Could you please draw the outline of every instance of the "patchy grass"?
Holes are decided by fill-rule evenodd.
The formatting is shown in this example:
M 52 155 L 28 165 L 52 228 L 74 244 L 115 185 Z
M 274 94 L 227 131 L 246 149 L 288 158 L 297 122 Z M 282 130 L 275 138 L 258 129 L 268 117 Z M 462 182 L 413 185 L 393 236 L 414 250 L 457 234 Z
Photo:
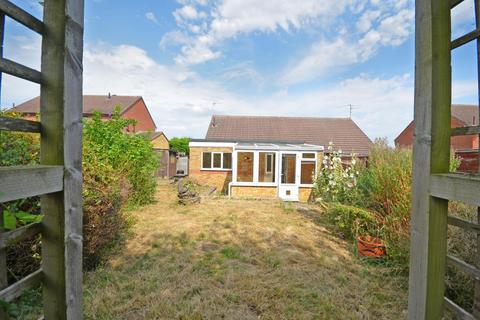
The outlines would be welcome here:
M 321 216 L 306 205 L 285 204 L 279 201 L 229 200 L 221 197 L 205 199 L 199 204 L 186 207 L 178 205 L 174 186 L 160 182 L 156 195 L 158 202 L 133 213 L 137 219 L 132 239 L 104 266 L 86 275 L 85 294 L 85 319 L 349 319 L 402 319 L 406 317 L 406 278 L 390 274 L 387 268 L 363 263 L 353 255 L 350 244 L 331 234 Z

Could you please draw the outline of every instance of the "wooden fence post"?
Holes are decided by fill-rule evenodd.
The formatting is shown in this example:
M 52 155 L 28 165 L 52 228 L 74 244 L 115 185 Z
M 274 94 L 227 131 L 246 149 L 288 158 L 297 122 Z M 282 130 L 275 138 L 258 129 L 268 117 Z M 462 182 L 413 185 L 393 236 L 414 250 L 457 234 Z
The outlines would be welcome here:
M 41 163 L 47 165 L 64 165 L 63 191 L 43 196 L 41 200 L 41 208 L 44 215 L 42 249 L 44 280 L 43 289 L 45 320 L 82 319 L 82 166 L 82 72 L 84 0 L 44 0 L 44 15 L 45 33 L 42 44 L 42 68 L 43 84 L 41 88 L 41 121 L 42 125 L 41 146 Z
M 451 1 L 441 0 L 416 0 L 416 47 L 414 132 L 413 165 L 413 195 L 412 204 L 409 297 L 409 319 L 441 319 L 443 312 L 444 290 L 444 280 L 446 261 L 446 246 L 448 201 L 430 196 L 430 174 L 445 173 L 449 171 L 451 105 L 451 78 L 450 11 Z
M 6 248 L 0 248 L 0 290 L 6 288 L 8 285 L 6 257 Z M 5 28 L 5 15 L 2 13 L 0 13 L 0 57 L 3 57 L 3 48 Z M 0 205 L 0 234 L 5 231 L 3 230 L 4 223 L 3 210 Z M 7 319 L 7 314 L 0 306 L 0 319 Z M 0 100 L 1 102 L 2 84 L 2 74 L 0 71 Z M 0 135 L 2 134 L 0 131 Z

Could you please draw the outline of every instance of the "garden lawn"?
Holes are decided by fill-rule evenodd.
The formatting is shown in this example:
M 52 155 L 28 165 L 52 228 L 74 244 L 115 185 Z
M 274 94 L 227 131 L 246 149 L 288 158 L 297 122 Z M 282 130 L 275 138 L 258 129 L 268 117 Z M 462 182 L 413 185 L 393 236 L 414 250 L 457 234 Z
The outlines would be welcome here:
M 123 248 L 118 250 L 106 265 L 85 276 L 85 319 L 92 319 L 402 319 L 406 318 L 407 281 L 405 277 L 391 274 L 391 269 L 362 262 L 354 255 L 351 243 L 345 242 L 332 233 L 317 207 L 301 204 L 290 204 L 279 201 L 232 200 L 222 197 L 203 199 L 201 203 L 189 206 L 177 205 L 175 185 L 160 181 L 156 195 L 157 203 L 144 207 L 133 213 L 136 220 L 132 236 Z

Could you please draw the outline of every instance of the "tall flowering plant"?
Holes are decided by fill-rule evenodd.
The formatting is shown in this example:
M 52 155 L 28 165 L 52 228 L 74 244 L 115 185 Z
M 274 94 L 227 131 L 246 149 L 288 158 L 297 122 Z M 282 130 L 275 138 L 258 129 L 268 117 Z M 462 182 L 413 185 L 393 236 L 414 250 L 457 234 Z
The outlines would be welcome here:
M 336 202 L 351 202 L 355 197 L 357 192 L 356 188 L 359 172 L 357 168 L 358 164 L 358 161 L 355 155 L 352 155 L 351 161 L 343 164 L 340 155 L 342 152 L 341 150 L 335 151 L 333 143 L 329 142 L 328 151 L 324 156 L 321 168 L 314 183 L 314 190 L 317 201 Z

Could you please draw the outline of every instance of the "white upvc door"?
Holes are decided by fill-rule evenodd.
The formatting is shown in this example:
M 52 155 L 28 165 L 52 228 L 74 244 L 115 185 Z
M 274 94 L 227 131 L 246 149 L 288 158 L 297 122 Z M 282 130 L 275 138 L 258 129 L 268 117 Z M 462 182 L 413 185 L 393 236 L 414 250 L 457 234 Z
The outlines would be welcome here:
M 297 152 L 279 152 L 279 172 L 278 197 L 286 201 L 299 201 L 300 172 L 300 161 L 301 153 Z

